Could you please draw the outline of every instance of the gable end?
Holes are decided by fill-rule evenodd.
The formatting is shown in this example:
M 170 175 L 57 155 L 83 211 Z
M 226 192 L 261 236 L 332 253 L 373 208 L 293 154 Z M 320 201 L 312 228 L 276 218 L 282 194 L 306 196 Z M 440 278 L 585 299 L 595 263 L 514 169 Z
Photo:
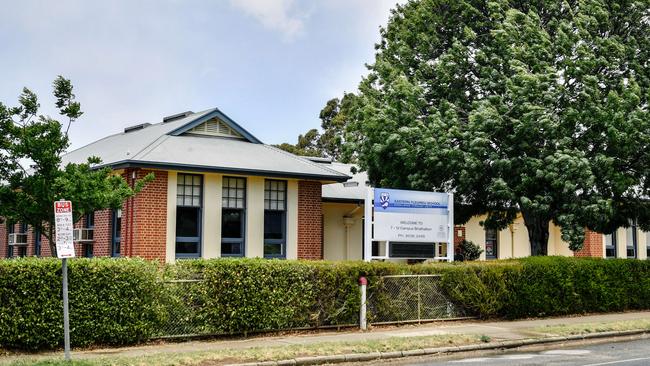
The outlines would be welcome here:
M 204 135 L 209 136 L 213 136 L 233 138 L 244 139 L 244 137 L 232 128 L 222 121 L 216 118 L 213 118 L 188 130 L 185 134 Z

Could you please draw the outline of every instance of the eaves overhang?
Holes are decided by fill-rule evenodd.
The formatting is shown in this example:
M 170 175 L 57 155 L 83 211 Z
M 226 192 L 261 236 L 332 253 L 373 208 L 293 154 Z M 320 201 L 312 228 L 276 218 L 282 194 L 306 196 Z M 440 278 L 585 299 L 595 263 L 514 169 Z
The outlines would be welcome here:
M 348 180 L 352 178 L 346 175 L 342 176 L 334 175 L 302 173 L 287 172 L 270 170 L 246 169 L 229 167 L 209 166 L 185 164 L 175 164 L 145 161 L 140 161 L 126 160 L 104 165 L 103 166 L 108 166 L 113 169 L 142 168 L 166 170 L 176 170 L 192 172 L 205 172 L 243 175 L 301 179 L 324 181 L 324 183 L 335 182 L 340 183 Z M 94 168 L 100 168 L 101 166 L 97 166 Z

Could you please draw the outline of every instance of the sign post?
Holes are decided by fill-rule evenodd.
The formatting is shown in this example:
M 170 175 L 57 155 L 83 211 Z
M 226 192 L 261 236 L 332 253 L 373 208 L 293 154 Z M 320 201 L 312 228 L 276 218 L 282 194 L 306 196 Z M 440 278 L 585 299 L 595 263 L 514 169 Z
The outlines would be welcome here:
M 73 234 L 73 226 L 72 205 L 70 201 L 61 200 L 54 202 L 55 224 L 55 240 L 58 258 L 62 259 L 62 275 L 63 297 L 64 325 L 64 336 L 65 360 L 70 360 L 70 341 L 69 318 L 68 281 L 67 258 L 75 258 Z
M 448 193 L 401 190 L 382 188 L 369 188 L 365 203 L 364 260 L 369 261 L 373 259 L 428 259 L 453 261 L 454 226 L 453 219 L 453 194 Z M 372 241 L 385 242 L 385 249 L 373 255 L 372 246 Z M 441 253 L 440 244 L 446 244 L 446 253 Z

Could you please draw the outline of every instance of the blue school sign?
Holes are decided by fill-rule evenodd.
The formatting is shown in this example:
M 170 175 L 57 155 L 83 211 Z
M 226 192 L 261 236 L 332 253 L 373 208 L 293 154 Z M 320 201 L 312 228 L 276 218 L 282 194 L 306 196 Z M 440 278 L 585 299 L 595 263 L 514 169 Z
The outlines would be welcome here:
M 366 232 L 372 232 L 372 236 L 369 241 L 392 242 L 396 245 L 400 243 L 447 243 L 446 254 L 438 259 L 454 260 L 449 250 L 453 248 L 453 195 L 448 193 L 402 190 L 383 188 L 370 188 L 366 202 L 366 217 L 372 217 L 372 222 L 366 222 Z M 366 250 L 371 249 L 371 244 L 366 241 Z M 387 248 L 383 258 L 389 257 Z M 365 259 L 371 258 L 364 254 Z

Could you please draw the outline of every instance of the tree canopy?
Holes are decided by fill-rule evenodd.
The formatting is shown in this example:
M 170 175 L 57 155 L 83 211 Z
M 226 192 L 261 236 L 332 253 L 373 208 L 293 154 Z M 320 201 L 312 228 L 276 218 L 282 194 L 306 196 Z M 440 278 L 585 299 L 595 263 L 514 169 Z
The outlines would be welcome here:
M 124 200 L 138 192 L 154 176 L 150 175 L 131 186 L 119 175 L 114 175 L 110 168 L 97 168 L 101 161 L 95 157 L 90 157 L 86 163 L 62 165 L 62 157 L 69 145 L 68 132 L 72 123 L 82 115 L 80 104 L 75 99 L 71 82 L 60 76 L 53 83 L 56 106 L 63 117 L 67 119 L 65 126 L 60 122 L 48 116 L 38 115 L 39 104 L 37 96 L 27 88 L 23 89 L 16 107 L 9 107 L 0 102 L 0 215 L 6 222 L 27 224 L 38 230 L 49 240 L 51 252 L 55 255 L 56 251 L 53 238 L 53 225 L 54 219 L 53 202 L 63 198 L 73 202 L 73 218 L 76 223 L 84 214 L 107 208 L 120 208 Z
M 358 100 L 349 128 L 348 150 L 358 152 L 360 167 L 368 171 L 370 182 L 377 186 L 454 192 L 456 197 L 456 223 L 464 223 L 474 215 L 487 214 L 484 226 L 503 229 L 521 212 L 529 235 L 532 255 L 547 255 L 549 221 L 557 224 L 571 249 L 578 250 L 583 246 L 584 228 L 606 233 L 635 219 L 643 230 L 650 230 L 650 111 L 650 2 L 589 0 L 573 1 L 539 0 L 534 1 L 482 0 L 414 0 L 393 9 L 388 25 L 382 29 L 374 63 L 369 66 L 369 75 L 360 83 Z
M 344 149 L 346 129 L 349 119 L 349 114 L 355 105 L 356 95 L 352 93 L 344 93 L 342 99 L 334 98 L 328 101 L 321 111 L 319 115 L 321 122 L 322 133 L 317 129 L 311 129 L 303 135 L 299 135 L 298 140 L 296 144 L 284 143 L 275 146 L 297 155 L 321 157 L 326 157 L 337 161 L 341 160 L 347 162 L 353 159 L 354 155 L 348 154 L 344 154 Z

